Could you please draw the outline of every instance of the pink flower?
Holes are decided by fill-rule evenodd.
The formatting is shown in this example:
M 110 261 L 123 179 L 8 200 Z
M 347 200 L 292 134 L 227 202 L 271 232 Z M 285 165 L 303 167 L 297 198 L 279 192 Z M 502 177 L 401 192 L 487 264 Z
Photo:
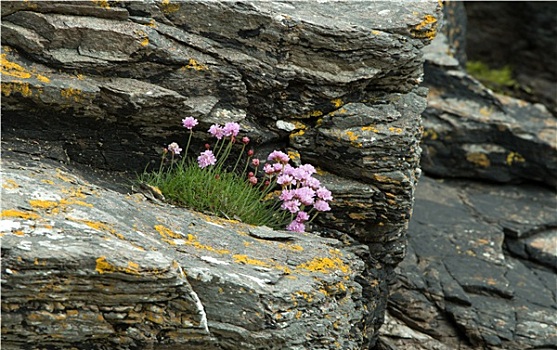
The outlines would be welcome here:
M 282 171 L 284 166 L 282 165 L 284 164 L 279 163 L 275 163 L 273 164 L 274 172 L 276 172 L 277 173 Z
M 202 152 L 198 158 L 197 157 L 199 168 L 204 168 L 210 165 L 214 165 L 216 162 L 216 158 L 211 150 L 207 150 L 203 152 Z
M 309 177 L 305 182 L 305 185 L 314 189 L 315 190 L 319 189 L 320 187 L 320 181 L 313 177 Z
M 284 174 L 279 176 L 278 175 L 277 182 L 280 185 L 287 186 L 291 184 L 294 179 L 293 177 L 289 175 Z
M 266 163 L 263 168 L 264 172 L 268 175 L 274 174 L 275 171 L 272 165 L 268 163 Z
M 225 136 L 225 133 L 223 128 L 217 124 L 213 124 L 209 129 L 208 131 L 211 135 L 215 137 L 219 140 L 222 139 L 223 136 Z
M 283 189 L 279 198 L 280 200 L 285 201 L 289 201 L 293 199 L 296 191 L 292 190 L 285 189 L 284 191 Z
M 321 187 L 317 189 L 316 192 L 317 197 L 325 201 L 330 201 L 333 199 L 331 191 L 323 187 Z
M 223 129 L 224 133 L 224 136 L 237 136 L 240 130 L 240 126 L 238 123 L 232 122 L 228 122 L 230 123 L 226 123 Z
M 314 201 L 315 191 L 312 189 L 308 187 L 301 187 L 297 189 L 296 190 L 295 197 L 298 198 L 303 205 L 310 205 L 314 203 Z
M 250 141 L 249 137 L 245 136 L 242 138 L 242 143 L 246 144 L 247 145 Z
M 305 232 L 305 226 L 303 223 L 296 220 L 294 220 L 285 228 L 289 231 L 294 232 L 301 232 L 299 233 Z
M 297 168 L 301 169 L 310 175 L 316 173 L 316 169 L 310 164 L 305 164 L 301 165 Z
M 254 151 L 250 149 L 247 153 L 248 157 L 250 157 L 254 155 Z
M 302 223 L 308 220 L 309 218 L 309 216 L 307 212 L 303 211 L 299 211 L 295 220 Z
M 256 158 L 252 159 L 252 162 L 253 166 L 258 167 L 260 164 L 260 160 Z
M 179 155 L 182 150 L 176 142 L 174 142 L 168 145 L 168 151 L 169 151 L 175 154 L 175 155 Z
M 283 164 L 287 164 L 289 162 L 289 158 L 288 155 L 280 151 L 275 150 L 269 154 L 268 159 L 270 161 L 278 162 Z
M 313 206 L 316 210 L 321 212 L 326 211 L 330 211 L 331 209 L 329 205 L 326 201 L 319 199 L 318 200 L 317 199 L 313 205 Z
M 296 199 L 294 199 L 292 200 L 286 201 L 282 203 L 281 207 L 283 210 L 287 210 L 294 214 L 295 213 L 299 211 L 300 201 Z
M 184 127 L 190 130 L 198 124 L 198 120 L 193 117 L 187 117 L 184 119 L 182 119 L 182 123 Z
M 258 180 L 257 177 L 253 176 L 251 177 L 250 178 L 249 176 L 248 181 L 253 185 L 257 184 Z

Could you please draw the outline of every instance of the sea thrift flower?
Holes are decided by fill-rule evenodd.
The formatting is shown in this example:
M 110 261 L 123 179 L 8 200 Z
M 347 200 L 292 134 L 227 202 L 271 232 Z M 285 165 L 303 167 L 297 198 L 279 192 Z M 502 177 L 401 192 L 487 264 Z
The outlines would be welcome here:
M 294 214 L 295 213 L 297 213 L 301 204 L 299 200 L 295 199 L 291 199 L 293 200 L 286 201 L 282 203 L 281 208 L 285 210 L 287 210 Z
M 283 164 L 287 164 L 289 162 L 289 158 L 288 155 L 280 151 L 276 151 L 276 150 L 269 154 L 268 159 L 270 161 L 278 162 Z
M 182 150 L 176 142 L 174 142 L 168 145 L 168 151 L 169 151 L 175 154 L 175 155 L 179 155 Z
M 312 189 L 316 190 L 320 188 L 320 181 L 313 177 L 309 177 L 305 182 L 305 185 L 312 188 Z
M 216 158 L 211 150 L 207 150 L 203 152 L 202 152 L 198 158 L 197 157 L 199 168 L 204 168 L 210 165 L 214 165 L 216 162 Z
M 314 201 L 315 191 L 312 189 L 308 187 L 301 187 L 295 190 L 296 192 L 295 197 L 298 198 L 303 205 L 310 205 L 314 203 Z
M 226 123 L 224 127 L 223 126 L 224 136 L 237 136 L 240 130 L 240 126 L 238 123 L 232 122 L 228 122 L 230 123 Z
M 253 166 L 258 167 L 260 164 L 260 160 L 256 158 L 252 159 L 252 162 Z
M 293 199 L 295 194 L 295 190 L 291 190 L 285 189 L 286 190 L 282 190 L 281 194 L 279 197 L 280 200 L 285 201 L 289 201 Z
M 242 138 L 242 143 L 246 144 L 247 145 L 250 141 L 249 137 L 245 136 Z
M 205 149 L 208 150 L 209 150 L 211 146 L 210 147 L 210 143 L 209 145 L 208 143 L 204 145 Z
M 298 168 L 302 170 L 310 175 L 316 173 L 316 169 L 310 164 L 302 164 L 304 165 L 300 165 Z
M 321 212 L 326 211 L 330 211 L 331 209 L 329 205 L 326 201 L 319 199 L 318 200 L 317 199 L 313 205 L 313 206 L 316 210 Z
M 223 136 L 225 136 L 225 132 L 223 128 L 217 124 L 213 124 L 209 129 L 208 131 L 211 135 L 215 137 L 219 140 L 222 139 Z
M 249 151 L 248 149 L 247 155 L 248 157 L 252 157 L 254 155 L 254 151 L 250 149 Z
M 308 220 L 309 218 L 309 216 L 307 212 L 303 211 L 299 211 L 295 220 L 302 223 Z
M 269 175 L 273 174 L 275 172 L 274 167 L 270 164 L 268 163 L 264 165 L 263 169 L 266 174 Z
M 287 186 L 291 184 L 294 179 L 291 175 L 288 175 L 285 174 L 278 176 L 277 181 L 278 184 L 283 186 Z
M 253 176 L 252 176 L 248 178 L 248 180 L 252 185 L 256 185 L 258 181 L 257 177 Z
M 294 220 L 288 225 L 287 225 L 286 229 L 292 232 L 301 232 L 299 233 L 305 232 L 305 226 L 303 223 L 296 220 Z
M 333 198 L 330 191 L 327 189 L 323 187 L 321 187 L 317 189 L 316 192 L 317 197 L 325 201 L 331 201 Z
M 182 123 L 184 127 L 190 130 L 198 124 L 198 120 L 193 117 L 187 117 L 184 119 L 182 119 Z

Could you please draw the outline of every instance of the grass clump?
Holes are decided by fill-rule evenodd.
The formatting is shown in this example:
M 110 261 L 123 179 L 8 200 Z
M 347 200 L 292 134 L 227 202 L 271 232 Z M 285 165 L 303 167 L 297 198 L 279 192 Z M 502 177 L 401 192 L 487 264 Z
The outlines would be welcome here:
M 229 219 L 234 219 L 253 225 L 266 226 L 276 229 L 285 229 L 295 232 L 304 232 L 307 224 L 311 223 L 318 213 L 330 210 L 329 202 L 333 199 L 330 191 L 323 187 L 317 179 L 312 176 L 317 170 L 308 163 L 295 168 L 289 164 L 289 157 L 281 151 L 274 151 L 267 157 L 267 162 L 260 171 L 261 160 L 254 158 L 254 150 L 245 150 L 251 140 L 247 137 L 237 138 L 240 128 L 238 123 L 227 123 L 223 126 L 214 123 L 208 131 L 217 140 L 214 146 L 206 144 L 204 151 L 199 154 L 196 161 L 187 157 L 194 128 L 198 123 L 194 117 L 188 117 L 182 120 L 183 126 L 190 131 L 185 151 L 174 141 L 164 149 L 158 170 L 146 172 L 138 176 L 138 181 L 158 189 L 167 201 L 173 204 L 190 208 L 197 211 L 206 212 Z M 241 144 L 241 150 L 235 161 L 230 159 L 233 147 Z

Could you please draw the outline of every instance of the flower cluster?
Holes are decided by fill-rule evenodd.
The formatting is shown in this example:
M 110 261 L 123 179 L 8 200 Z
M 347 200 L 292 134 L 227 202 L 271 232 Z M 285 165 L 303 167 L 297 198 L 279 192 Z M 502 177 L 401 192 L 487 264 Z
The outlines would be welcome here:
M 298 167 L 294 167 L 289 164 L 289 157 L 284 152 L 274 150 L 268 157 L 269 162 L 265 164 L 264 169 L 265 174 L 271 179 L 275 179 L 276 183 L 281 186 L 281 193 L 279 198 L 282 202 L 281 209 L 289 211 L 292 215 L 293 219 L 287 227 L 287 230 L 297 232 L 304 232 L 306 222 L 311 221 L 318 213 L 331 210 L 329 203 L 333 198 L 331 192 L 321 185 L 320 181 L 312 176 L 317 171 L 311 164 L 303 164 Z M 314 212 L 316 213 L 310 221 L 310 214 Z
M 261 201 L 275 188 L 280 186 L 277 207 L 280 203 L 280 209 L 289 213 L 292 221 L 286 226 L 287 230 L 295 232 L 304 232 L 307 224 L 311 222 L 319 212 L 323 212 L 331 210 L 329 203 L 333 198 L 330 191 L 321 185 L 320 181 L 313 176 L 317 171 L 312 165 L 306 164 L 295 167 L 289 164 L 290 160 L 287 154 L 277 150 L 270 153 L 263 167 L 263 175 L 258 178 L 257 174 L 261 163 L 260 159 L 254 158 L 254 151 L 250 149 L 246 152 L 247 160 L 242 175 L 244 177 L 249 166 L 255 170 L 247 173 L 247 182 L 252 186 L 258 186 L 262 192 Z M 240 131 L 240 125 L 234 122 L 230 122 L 222 126 L 214 123 L 207 132 L 217 139 L 212 150 L 209 144 L 204 145 L 206 149 L 197 156 L 197 166 L 202 169 L 211 167 L 216 168 L 220 171 L 229 155 Z M 189 137 L 182 162 L 182 166 L 187 155 L 194 128 L 198 123 L 197 119 L 190 117 L 182 119 L 182 126 L 189 130 Z M 168 151 L 172 156 L 181 154 L 182 149 L 175 141 L 167 146 L 163 155 L 163 159 Z M 241 152 L 231 172 L 235 172 L 246 147 L 250 142 L 249 137 L 245 136 L 241 138 Z M 215 177 L 220 177 L 216 171 Z

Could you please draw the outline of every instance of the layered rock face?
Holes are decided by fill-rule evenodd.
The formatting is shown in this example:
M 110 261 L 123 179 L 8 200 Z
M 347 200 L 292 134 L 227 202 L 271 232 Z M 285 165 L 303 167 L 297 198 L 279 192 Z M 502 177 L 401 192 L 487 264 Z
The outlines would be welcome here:
M 389 276 L 404 254 L 406 229 L 411 211 L 418 170 L 421 131 L 420 114 L 426 106 L 425 89 L 417 87 L 422 80 L 422 47 L 436 35 L 440 8 L 438 2 L 402 3 L 377 2 L 8 2 L 2 3 L 2 77 L 3 147 L 16 152 L 110 170 L 141 171 L 148 162 L 158 159 L 164 144 L 185 139 L 179 120 L 190 115 L 199 119 L 201 130 L 216 122 L 237 121 L 262 153 L 277 147 L 291 152 L 293 160 L 320 167 L 321 179 L 336 197 L 332 212 L 321 217 L 315 229 L 323 235 L 343 240 L 324 240 L 303 235 L 294 238 L 230 223 L 213 225 L 181 208 L 157 208 L 112 194 L 96 203 L 96 188 L 75 180 L 86 189 L 60 187 L 59 180 L 68 176 L 46 165 L 37 182 L 31 170 L 17 171 L 23 156 L 15 157 L 4 189 L 5 251 L 7 274 L 2 286 L 14 292 L 3 299 L 3 346 L 19 346 L 24 339 L 52 346 L 107 346 L 124 349 L 141 347 L 255 349 L 357 349 L 373 346 L 384 314 Z M 207 134 L 196 131 L 194 145 L 204 144 Z M 153 215 L 127 217 L 123 212 L 152 211 Z M 272 248 L 262 249 L 269 239 Z M 222 242 L 211 242 L 218 235 Z
M 465 42 L 466 30 L 463 2 L 445 2 L 445 27 L 431 45 L 424 48 L 426 55 L 425 84 L 429 87 L 428 106 L 424 114 L 424 132 L 422 164 L 424 172 L 416 193 L 415 209 L 409 226 L 408 255 L 398 268 L 398 277 L 391 289 L 388 312 L 377 349 L 385 350 L 408 349 L 436 350 L 469 349 L 511 350 L 534 349 L 554 349 L 557 343 L 557 288 L 557 235 L 555 215 L 557 206 L 555 191 L 557 148 L 556 120 L 546 106 L 493 93 L 463 70 L 466 57 L 463 49 L 478 50 L 476 42 Z M 490 32 L 507 33 L 506 26 L 499 26 L 500 11 L 485 12 L 490 15 Z M 487 38 L 482 44 L 497 55 L 498 42 L 508 38 L 500 34 L 492 45 Z M 466 2 L 466 6 L 515 7 L 509 3 L 474 4 Z M 529 22 L 533 33 L 543 30 Z M 476 31 L 471 23 L 471 34 Z

